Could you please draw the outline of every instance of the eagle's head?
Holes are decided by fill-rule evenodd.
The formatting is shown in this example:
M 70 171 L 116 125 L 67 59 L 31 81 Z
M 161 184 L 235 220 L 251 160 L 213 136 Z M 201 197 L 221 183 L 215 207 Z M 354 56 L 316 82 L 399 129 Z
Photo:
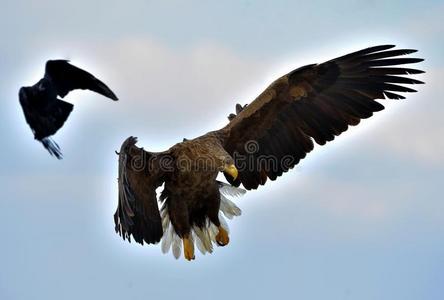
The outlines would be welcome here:
M 219 156 L 218 159 L 219 171 L 223 172 L 225 175 L 230 177 L 233 181 L 237 179 L 238 175 L 238 171 L 231 156 L 227 154 L 228 155 Z

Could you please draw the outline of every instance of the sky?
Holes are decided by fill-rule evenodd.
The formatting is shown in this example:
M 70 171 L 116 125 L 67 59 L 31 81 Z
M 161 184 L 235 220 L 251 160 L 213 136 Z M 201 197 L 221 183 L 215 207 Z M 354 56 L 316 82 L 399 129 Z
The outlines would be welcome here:
M 444 6 L 442 1 L 286 1 L 85 1 L 22 1 L 3 0 L 0 15 L 0 150 L 0 299 L 172 299 L 238 299 L 242 298 L 271 299 L 442 299 L 444 276 L 444 204 L 442 193 L 444 175 L 444 102 L 444 57 L 444 28 L 441 24 Z M 224 126 L 236 103 L 248 103 L 276 78 L 297 67 L 330 59 L 364 47 L 387 43 L 419 50 L 417 56 L 426 60 L 418 66 L 428 73 L 416 77 L 427 83 L 404 101 L 384 102 L 388 108 L 323 147 L 318 147 L 292 171 L 235 201 L 243 211 L 242 216 L 230 221 L 230 244 L 204 256 L 198 253 L 195 261 L 175 260 L 171 254 L 163 255 L 159 246 L 142 246 L 122 241 L 114 232 L 113 215 L 117 202 L 117 157 L 114 152 L 129 135 L 138 136 L 140 145 L 151 151 L 160 151 L 185 138 L 192 138 Z M 64 98 L 76 105 L 65 126 L 54 137 L 65 153 L 62 161 L 55 160 L 35 141 L 24 119 L 17 97 L 19 86 L 34 84 L 42 76 L 46 59 L 70 59 L 72 63 L 91 72 L 108 84 L 121 100 L 116 103 L 88 91 L 76 91 Z

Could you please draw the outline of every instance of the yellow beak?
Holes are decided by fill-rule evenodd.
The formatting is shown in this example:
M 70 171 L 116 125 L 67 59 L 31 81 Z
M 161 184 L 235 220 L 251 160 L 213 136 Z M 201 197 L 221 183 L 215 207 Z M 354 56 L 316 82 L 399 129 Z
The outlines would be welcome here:
M 234 164 L 230 164 L 232 165 L 225 166 L 224 170 L 223 171 L 223 172 L 228 174 L 234 179 L 232 180 L 236 180 L 238 176 L 238 171 Z

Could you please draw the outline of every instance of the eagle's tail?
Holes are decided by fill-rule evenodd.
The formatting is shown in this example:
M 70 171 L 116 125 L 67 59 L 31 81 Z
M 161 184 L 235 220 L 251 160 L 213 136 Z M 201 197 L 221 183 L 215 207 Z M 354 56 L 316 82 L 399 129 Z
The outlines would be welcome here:
M 40 140 L 43 145 L 47 151 L 58 159 L 62 159 L 63 157 L 61 150 L 57 143 L 50 138 L 48 137 L 47 137 Z
M 218 181 L 221 200 L 220 206 L 219 217 L 220 225 L 229 233 L 229 228 L 225 218 L 231 219 L 235 216 L 241 216 L 241 209 L 235 205 L 236 204 L 227 197 L 238 197 L 243 195 L 246 191 Z M 217 244 L 216 239 L 218 232 L 218 228 L 211 222 L 207 219 L 203 227 L 193 226 L 190 240 L 195 243 L 201 254 L 212 253 L 213 249 L 213 244 Z M 165 204 L 161 210 L 162 225 L 164 232 L 162 239 L 161 246 L 162 252 L 167 253 L 171 249 L 173 254 L 176 259 L 180 257 L 182 250 L 182 241 L 175 231 L 172 225 Z

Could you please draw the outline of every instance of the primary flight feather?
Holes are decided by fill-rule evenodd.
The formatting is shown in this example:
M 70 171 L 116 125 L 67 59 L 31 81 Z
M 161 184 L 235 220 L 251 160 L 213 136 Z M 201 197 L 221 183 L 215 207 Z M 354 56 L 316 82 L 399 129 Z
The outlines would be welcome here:
M 44 77 L 34 85 L 29 87 L 22 87 L 19 91 L 19 100 L 23 110 L 25 118 L 33 133 L 36 140 L 40 141 L 50 154 L 61 160 L 62 154 L 58 145 L 49 137 L 56 133 L 63 125 L 66 120 L 73 109 L 73 105 L 58 98 L 59 96 L 63 98 L 71 91 L 77 89 L 88 89 L 116 101 L 118 100 L 115 94 L 102 82 L 91 74 L 79 68 L 72 65 L 66 60 L 49 60 L 46 64 Z
M 311 64 L 292 71 L 276 80 L 252 102 L 246 106 L 236 105 L 236 113 L 229 116 L 230 122 L 223 128 L 175 145 L 166 151 L 157 153 L 149 152 L 136 146 L 137 139 L 131 136 L 122 145 L 119 155 L 119 196 L 118 207 L 114 217 L 117 232 L 125 239 L 133 239 L 139 243 L 157 243 L 163 238 L 162 249 L 165 253 L 172 247 L 174 256 L 179 257 L 182 246 L 185 259 L 194 260 L 194 244 L 202 253 L 213 252 L 213 243 L 223 246 L 229 243 L 228 228 L 223 216 L 232 217 L 240 214 L 240 210 L 227 197 L 242 194 L 245 190 L 237 188 L 241 185 L 248 190 L 256 189 L 266 183 L 267 179 L 274 180 L 292 168 L 312 150 L 315 142 L 323 145 L 359 122 L 385 107 L 375 99 L 404 99 L 403 93 L 415 92 L 409 85 L 423 83 L 407 75 L 424 73 L 419 70 L 402 66 L 419 62 L 423 59 L 404 57 L 417 51 L 406 49 L 395 50 L 393 45 L 381 45 L 354 52 L 320 64 Z M 159 211 L 156 189 L 164 184 L 160 199 L 163 208 Z M 219 172 L 223 172 L 229 184 L 219 183 L 216 179 Z

